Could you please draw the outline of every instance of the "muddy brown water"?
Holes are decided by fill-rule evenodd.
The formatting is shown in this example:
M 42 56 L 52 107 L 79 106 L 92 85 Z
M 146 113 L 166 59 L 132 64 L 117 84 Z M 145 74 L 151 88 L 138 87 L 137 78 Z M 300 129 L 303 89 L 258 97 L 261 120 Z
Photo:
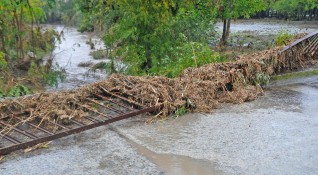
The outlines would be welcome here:
M 149 150 L 149 149 L 134 142 L 130 141 L 129 143 L 134 146 L 137 150 L 137 152 L 143 155 L 149 159 L 158 166 L 158 168 L 164 172 L 168 175 L 178 175 L 176 174 L 183 175 L 219 175 L 223 174 L 221 172 L 216 170 L 214 166 L 207 160 L 197 159 L 192 158 L 188 156 L 175 155 L 171 154 L 159 154 Z
M 130 144 L 135 148 L 138 153 L 144 156 L 149 159 L 158 166 L 158 168 L 166 174 L 169 175 L 222 175 L 223 173 L 215 168 L 215 167 L 210 161 L 201 159 L 197 159 L 187 156 L 178 155 L 172 154 L 167 154 L 157 153 L 148 149 L 148 148 L 142 145 L 135 142 L 127 137 L 114 127 L 110 129 L 115 131 Z

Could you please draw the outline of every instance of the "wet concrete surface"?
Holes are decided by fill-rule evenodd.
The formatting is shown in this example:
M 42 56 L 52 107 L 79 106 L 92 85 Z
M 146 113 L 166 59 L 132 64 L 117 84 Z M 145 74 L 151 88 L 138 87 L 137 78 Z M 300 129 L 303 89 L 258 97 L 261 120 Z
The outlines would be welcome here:
M 117 123 L 118 130 L 129 138 L 137 143 L 161 154 L 167 154 L 187 156 L 196 159 L 208 161 L 213 168 L 221 174 L 318 174 L 318 129 L 318 76 L 304 79 L 281 82 L 269 87 L 266 91 L 266 95 L 255 101 L 238 105 L 226 105 L 211 114 L 189 114 L 178 119 L 155 123 L 151 125 L 137 124 L 133 122 L 127 122 Z
M 0 164 L 0 174 L 7 175 L 36 175 L 75 174 L 111 174 L 117 175 L 120 174 L 134 174 L 138 175 L 143 174 L 159 174 L 161 173 L 154 164 L 141 155 L 138 154 L 133 147 L 129 144 L 115 132 L 104 126 L 79 134 L 60 139 L 53 142 L 48 149 L 42 149 L 27 153 L 17 152 L 5 157 L 4 162 Z
M 318 174 L 318 76 L 274 83 L 266 89 L 266 95 L 254 101 L 236 105 L 225 105 L 210 114 L 189 114 L 175 119 L 171 119 L 150 124 L 145 124 L 145 120 L 142 116 L 118 122 L 106 127 L 97 128 L 86 132 L 54 141 L 48 149 L 36 150 L 30 153 L 24 153 L 19 152 L 6 156 L 0 165 L 0 174 L 177 174 L 216 174 L 302 174 L 311 175 Z

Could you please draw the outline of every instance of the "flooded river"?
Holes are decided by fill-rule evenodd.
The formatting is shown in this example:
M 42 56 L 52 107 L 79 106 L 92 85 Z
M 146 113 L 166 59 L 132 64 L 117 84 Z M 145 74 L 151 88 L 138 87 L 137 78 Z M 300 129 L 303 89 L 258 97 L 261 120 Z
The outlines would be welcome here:
M 267 20 L 265 19 L 261 20 L 257 19 L 259 20 L 240 20 L 232 21 L 231 27 L 230 31 L 234 33 L 239 32 L 250 32 L 254 34 L 263 35 L 275 35 L 282 31 L 287 32 L 291 34 L 300 33 L 310 33 L 318 30 L 318 22 L 316 21 L 295 21 L 273 20 Z M 217 26 L 217 31 L 221 32 L 222 30 L 223 24 L 221 23 L 217 23 L 216 28 Z
M 86 42 L 92 39 L 92 41 L 95 45 L 95 49 L 104 49 L 104 44 L 100 39 L 95 36 L 90 36 L 86 33 L 81 33 L 76 30 L 76 28 L 57 25 L 58 26 L 48 26 L 60 32 L 63 31 L 61 43 L 57 43 L 55 49 L 53 53 L 54 57 L 54 64 L 66 71 L 66 79 L 62 82 L 59 83 L 57 88 L 58 90 L 65 89 L 73 89 L 84 85 L 90 83 L 98 81 L 104 79 L 107 73 L 99 71 L 95 72 L 90 72 L 88 67 L 83 67 L 77 66 L 81 63 L 87 62 L 91 62 L 95 64 L 104 61 L 108 61 L 107 59 L 101 60 L 95 60 L 89 55 L 92 50 Z

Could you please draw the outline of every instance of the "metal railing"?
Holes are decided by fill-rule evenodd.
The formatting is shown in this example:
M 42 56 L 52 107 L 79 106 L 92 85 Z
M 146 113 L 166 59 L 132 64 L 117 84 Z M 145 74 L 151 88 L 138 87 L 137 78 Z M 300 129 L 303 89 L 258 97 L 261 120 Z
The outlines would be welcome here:
M 142 105 L 120 96 L 112 93 L 104 89 L 104 94 L 93 94 L 92 98 L 87 99 L 91 105 L 84 104 L 86 105 L 77 104 L 89 111 L 90 116 L 84 116 L 80 118 L 68 118 L 64 121 L 58 121 L 54 122 L 50 121 L 49 125 L 44 125 L 40 122 L 35 120 L 28 121 L 28 114 L 24 113 L 11 114 L 5 117 L 0 120 L 0 130 L 9 132 L 0 133 L 0 155 L 4 155 L 20 149 L 25 149 L 41 143 L 50 141 L 73 134 L 111 123 L 138 115 L 156 110 L 159 106 L 148 107 L 142 106 Z
M 299 39 L 289 45 L 286 46 L 280 53 L 286 52 L 294 47 L 296 47 L 300 46 L 303 50 L 302 50 L 304 54 L 310 54 L 312 56 L 316 54 L 317 54 L 318 50 L 318 31 L 311 33 L 306 36 Z

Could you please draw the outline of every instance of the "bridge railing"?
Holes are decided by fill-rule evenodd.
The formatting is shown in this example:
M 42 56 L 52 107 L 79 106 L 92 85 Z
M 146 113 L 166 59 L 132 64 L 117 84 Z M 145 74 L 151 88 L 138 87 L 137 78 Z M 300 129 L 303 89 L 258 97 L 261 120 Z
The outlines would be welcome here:
M 304 37 L 297 40 L 284 48 L 280 53 L 286 52 L 287 51 L 295 47 L 300 47 L 304 50 L 301 50 L 305 53 L 303 54 L 308 54 L 315 55 L 318 51 L 318 31 L 311 33 Z

